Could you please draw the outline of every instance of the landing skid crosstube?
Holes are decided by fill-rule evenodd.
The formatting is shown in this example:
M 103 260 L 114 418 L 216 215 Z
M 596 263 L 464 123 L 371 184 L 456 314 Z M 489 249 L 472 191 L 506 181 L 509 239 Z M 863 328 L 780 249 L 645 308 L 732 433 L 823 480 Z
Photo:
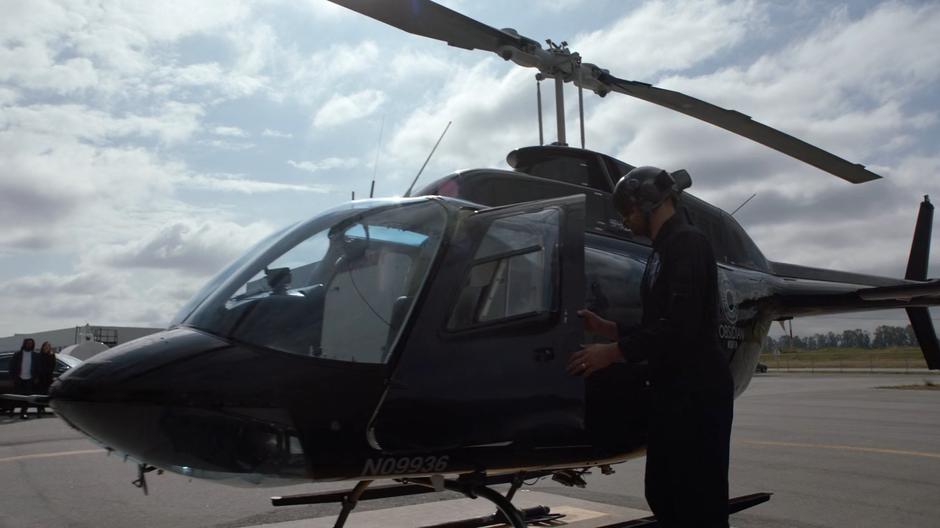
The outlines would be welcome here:
M 491 515 L 433 525 L 424 528 L 483 528 L 488 526 L 509 525 L 515 528 L 524 528 L 531 524 L 552 522 L 561 519 L 564 515 L 551 513 L 549 506 L 539 506 L 520 510 L 512 504 L 512 498 L 525 480 L 547 476 L 553 472 L 539 472 L 492 476 L 466 475 L 456 479 L 429 478 L 413 479 L 402 479 L 399 484 L 370 487 L 371 480 L 360 481 L 352 490 L 295 495 L 271 498 L 272 506 L 306 505 L 332 503 L 339 503 L 343 506 L 333 528 L 342 528 L 359 501 L 430 493 L 446 490 L 457 491 L 471 498 L 481 497 L 494 503 L 498 511 Z M 729 503 L 729 513 L 733 514 L 768 501 L 771 493 L 758 493 L 731 499 Z M 653 516 L 609 524 L 598 528 L 652 528 L 659 525 Z M 505 496 L 489 487 L 507 483 L 512 484 Z
M 492 516 L 484 517 L 440 525 L 439 528 L 466 528 L 508 524 L 514 528 L 525 528 L 530 522 L 544 522 L 559 519 L 559 515 L 549 513 L 549 508 L 541 507 L 519 510 L 511 502 L 515 493 L 522 485 L 525 480 L 551 475 L 552 471 L 541 471 L 489 476 L 477 474 L 463 475 L 455 479 L 444 479 L 440 477 L 409 479 L 401 479 L 399 484 L 369 487 L 373 480 L 361 480 L 352 490 L 337 492 L 327 492 L 279 497 L 271 497 L 272 505 L 277 506 L 339 503 L 343 506 L 333 528 L 342 528 L 345 524 L 346 520 L 359 501 L 436 492 L 447 490 L 455 491 L 474 499 L 481 497 L 494 503 L 498 512 Z M 505 496 L 489 487 L 508 483 L 512 485 Z

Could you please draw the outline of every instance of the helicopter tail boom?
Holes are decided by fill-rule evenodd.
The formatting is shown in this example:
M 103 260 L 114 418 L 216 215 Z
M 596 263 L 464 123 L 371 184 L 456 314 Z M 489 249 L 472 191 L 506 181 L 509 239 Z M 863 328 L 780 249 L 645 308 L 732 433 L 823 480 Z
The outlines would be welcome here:
M 897 279 L 820 269 L 781 263 L 772 263 L 774 274 L 782 280 L 774 297 L 776 306 L 772 310 L 779 320 L 802 315 L 817 315 L 898 308 L 906 309 L 914 333 L 930 369 L 940 369 L 940 346 L 929 311 L 929 306 L 940 306 L 940 279 L 927 279 L 930 240 L 933 215 L 933 206 L 926 195 L 920 207 L 905 278 Z

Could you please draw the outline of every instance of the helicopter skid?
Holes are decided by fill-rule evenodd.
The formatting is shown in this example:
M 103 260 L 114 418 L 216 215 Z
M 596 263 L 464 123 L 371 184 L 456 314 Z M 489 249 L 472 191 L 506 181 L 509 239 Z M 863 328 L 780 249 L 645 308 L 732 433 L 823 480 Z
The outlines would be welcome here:
M 358 501 L 403 496 L 447 490 L 460 492 L 470 498 L 482 497 L 494 503 L 499 510 L 494 515 L 439 525 L 436 528 L 468 528 L 504 524 L 508 524 L 516 528 L 523 528 L 532 522 L 546 522 L 556 520 L 562 517 L 556 514 L 551 514 L 549 508 L 542 506 L 521 510 L 517 509 L 511 502 L 515 493 L 521 486 L 525 480 L 546 476 L 552 472 L 545 471 L 495 475 L 466 474 L 454 479 L 445 479 L 438 474 L 429 478 L 411 479 L 402 479 L 400 484 L 389 485 L 370 488 L 371 480 L 362 480 L 350 491 L 316 493 L 270 498 L 273 506 L 316 504 L 337 502 L 342 504 L 342 510 L 333 528 L 341 528 Z M 504 497 L 489 486 L 511 482 L 511 488 Z
M 424 526 L 427 528 L 480 528 L 490 526 L 510 526 L 520 528 L 533 524 L 561 521 L 566 515 L 562 513 L 553 513 L 549 507 L 539 506 L 519 509 L 511 502 L 516 492 L 522 485 L 524 480 L 547 476 L 551 472 L 536 472 L 487 476 L 476 474 L 467 474 L 455 479 L 444 479 L 440 476 L 418 479 L 401 479 L 398 484 L 370 487 L 371 481 L 362 481 L 351 490 L 297 495 L 282 497 L 272 497 L 272 505 L 277 506 L 319 504 L 336 502 L 342 504 L 342 510 L 333 528 L 341 528 L 358 501 L 430 493 L 446 489 L 459 492 L 470 498 L 482 497 L 494 503 L 499 510 L 494 514 Z M 730 515 L 769 501 L 771 493 L 756 493 L 733 498 L 728 502 Z M 606 524 L 591 523 L 591 528 L 650 528 L 658 526 L 654 515 Z M 489 486 L 510 483 L 510 490 L 503 496 Z

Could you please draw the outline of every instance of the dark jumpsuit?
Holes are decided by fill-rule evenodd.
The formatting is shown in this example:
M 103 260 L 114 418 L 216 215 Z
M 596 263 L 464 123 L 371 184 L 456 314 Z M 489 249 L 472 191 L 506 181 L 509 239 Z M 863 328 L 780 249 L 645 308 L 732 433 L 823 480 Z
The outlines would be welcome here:
M 726 356 L 720 347 L 718 337 L 718 314 L 717 267 L 711 245 L 703 233 L 677 213 L 663 225 L 654 241 L 641 286 L 643 313 L 641 324 L 622 333 L 618 346 L 628 363 L 648 361 L 651 385 L 650 415 L 645 484 L 647 502 L 663 527 L 728 527 L 728 474 L 730 433 L 733 410 L 733 384 Z

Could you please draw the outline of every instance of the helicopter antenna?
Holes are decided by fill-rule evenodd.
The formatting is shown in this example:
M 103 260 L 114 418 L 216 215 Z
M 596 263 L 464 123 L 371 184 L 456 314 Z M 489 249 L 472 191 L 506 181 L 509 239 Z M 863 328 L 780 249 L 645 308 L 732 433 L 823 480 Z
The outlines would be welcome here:
M 580 124 L 581 148 L 585 149 L 585 136 L 584 119 L 583 96 L 583 90 L 582 71 L 580 67 L 580 57 L 578 60 L 578 84 L 577 82 L 578 90 L 579 110 Z
M 535 76 L 537 87 L 537 109 L 539 132 L 539 144 L 540 146 L 544 145 L 543 130 L 542 105 L 541 88 L 541 82 L 545 77 L 541 73 L 537 73 Z
M 754 193 L 748 198 L 731 213 L 731 217 L 732 216 L 742 208 L 750 201 L 755 197 L 757 193 Z
M 564 100 L 563 87 L 564 83 L 561 77 L 555 77 L 556 103 L 556 115 L 558 135 L 558 143 L 561 145 L 567 145 L 566 140 L 564 114 Z
M 424 163 L 419 170 L 408 189 L 404 194 L 405 198 L 410 196 L 414 186 L 420 176 L 431 158 L 451 125 L 453 121 L 449 121 L 444 130 L 432 149 Z
M 384 130 L 385 116 L 383 114 L 378 142 L 376 150 L 376 154 L 373 166 L 373 174 L 370 191 L 369 198 L 373 198 L 375 185 L 375 179 L 377 170 L 377 166 L 381 149 L 381 143 L 382 137 Z

